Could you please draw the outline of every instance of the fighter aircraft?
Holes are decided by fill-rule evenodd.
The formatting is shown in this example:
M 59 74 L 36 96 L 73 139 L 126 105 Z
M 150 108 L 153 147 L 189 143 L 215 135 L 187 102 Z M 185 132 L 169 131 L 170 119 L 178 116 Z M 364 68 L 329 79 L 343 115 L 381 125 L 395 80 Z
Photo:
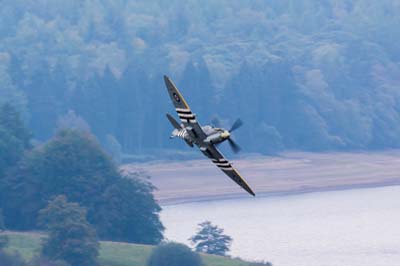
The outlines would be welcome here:
M 164 80 L 170 97 L 174 105 L 176 111 L 180 119 L 181 124 L 176 121 L 170 114 L 167 114 L 167 118 L 175 129 L 172 131 L 171 138 L 177 137 L 183 139 L 190 147 L 197 146 L 203 154 L 207 157 L 228 176 L 251 195 L 255 196 L 255 194 L 250 187 L 230 162 L 228 162 L 217 148 L 216 145 L 227 140 L 234 152 L 238 152 L 240 148 L 231 138 L 231 132 L 238 128 L 242 125 L 242 121 L 238 118 L 229 130 L 224 129 L 218 126 L 207 125 L 202 127 L 198 122 L 195 115 L 191 110 L 189 106 L 177 88 L 167 76 L 164 76 Z

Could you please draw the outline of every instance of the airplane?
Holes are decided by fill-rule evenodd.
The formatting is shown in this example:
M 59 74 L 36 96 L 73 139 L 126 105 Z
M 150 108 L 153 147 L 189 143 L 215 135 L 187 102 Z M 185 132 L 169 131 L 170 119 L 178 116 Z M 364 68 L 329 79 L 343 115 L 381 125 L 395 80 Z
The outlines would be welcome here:
M 163 77 L 170 97 L 182 124 L 179 124 L 173 117 L 173 116 L 167 113 L 166 116 L 174 128 L 170 137 L 171 138 L 182 138 L 191 148 L 195 145 L 199 148 L 202 153 L 206 156 L 229 177 L 251 195 L 255 196 L 255 194 L 245 180 L 241 176 L 238 171 L 234 168 L 230 162 L 225 159 L 221 152 L 217 149 L 216 145 L 227 140 L 234 152 L 238 152 L 240 149 L 238 145 L 231 139 L 231 132 L 242 126 L 242 122 L 239 118 L 232 126 L 231 129 L 227 130 L 218 126 L 207 125 L 202 127 L 197 120 L 195 115 L 192 111 L 180 92 L 170 79 L 166 76 Z M 220 124 L 216 122 L 215 124 Z

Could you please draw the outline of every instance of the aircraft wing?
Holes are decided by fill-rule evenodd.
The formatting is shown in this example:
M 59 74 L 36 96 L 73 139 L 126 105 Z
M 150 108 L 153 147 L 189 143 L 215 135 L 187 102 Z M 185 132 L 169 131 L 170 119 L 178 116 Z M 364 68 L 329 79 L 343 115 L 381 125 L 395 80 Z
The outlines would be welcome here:
M 247 183 L 244 179 L 234 167 L 228 162 L 217 148 L 213 144 L 209 144 L 206 150 L 202 150 L 203 153 L 212 160 L 213 163 L 217 166 L 228 176 L 251 195 L 255 196 L 255 194 Z
M 170 79 L 166 76 L 164 76 L 164 79 L 168 92 L 177 112 L 180 119 L 182 123 L 192 138 L 193 138 L 201 142 L 207 137 L 206 135 L 197 121 L 195 114 L 193 114 L 190 108 L 185 100 L 177 88 Z

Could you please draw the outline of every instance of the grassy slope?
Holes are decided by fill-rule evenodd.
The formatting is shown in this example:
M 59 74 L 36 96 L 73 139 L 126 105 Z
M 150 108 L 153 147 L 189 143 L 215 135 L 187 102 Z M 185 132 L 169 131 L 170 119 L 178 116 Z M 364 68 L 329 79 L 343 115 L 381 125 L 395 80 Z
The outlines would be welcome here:
M 100 266 L 146 266 L 145 262 L 153 247 L 151 246 L 113 242 L 101 242 L 100 259 Z M 10 239 L 8 250 L 12 252 L 18 251 L 24 258 L 28 260 L 34 256 L 34 255 L 39 253 L 41 239 L 44 235 L 33 233 L 7 233 Z M 223 257 L 206 255 L 202 255 L 204 261 L 207 266 L 248 266 L 248 263 L 238 260 L 228 259 Z

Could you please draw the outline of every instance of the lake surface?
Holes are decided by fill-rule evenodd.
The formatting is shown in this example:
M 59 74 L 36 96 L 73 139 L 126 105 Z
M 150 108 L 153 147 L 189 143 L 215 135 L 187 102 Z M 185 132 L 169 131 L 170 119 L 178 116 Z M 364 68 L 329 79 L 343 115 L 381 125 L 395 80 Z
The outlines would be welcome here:
M 168 206 L 164 206 L 161 217 L 166 228 L 165 237 L 171 240 L 189 244 L 188 238 L 195 233 L 197 224 L 207 219 L 225 229 L 225 233 L 229 235 L 234 239 L 230 255 L 250 260 L 266 260 L 272 262 L 274 266 L 363 266 L 367 265 L 382 266 L 395 266 L 400 265 L 400 186 L 312 193 L 296 195 L 269 197 L 260 197 L 244 199 L 192 203 Z

